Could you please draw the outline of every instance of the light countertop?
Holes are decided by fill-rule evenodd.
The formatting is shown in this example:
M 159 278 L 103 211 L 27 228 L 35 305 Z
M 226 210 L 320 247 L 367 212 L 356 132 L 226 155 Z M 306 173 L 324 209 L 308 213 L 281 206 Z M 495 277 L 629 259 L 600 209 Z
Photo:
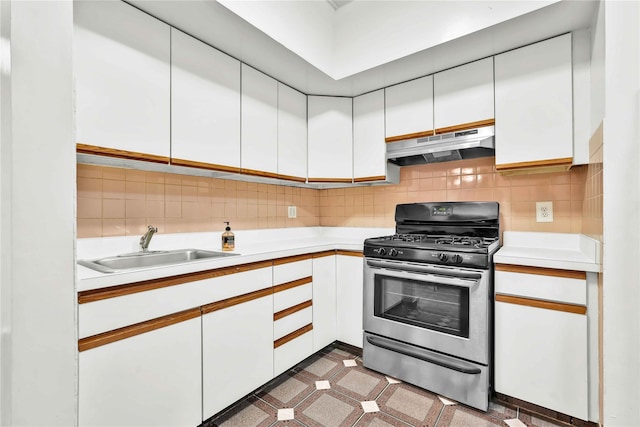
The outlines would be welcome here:
M 151 267 L 116 273 L 103 273 L 78 265 L 77 270 L 77 291 L 83 291 L 172 276 L 278 258 L 330 250 L 343 250 L 362 251 L 365 238 L 393 234 L 395 230 L 386 228 L 314 227 L 297 228 L 235 231 L 235 256 L 201 260 L 180 264 Z M 93 259 L 138 251 L 139 236 L 77 239 L 77 259 Z M 202 233 L 158 234 L 153 237 L 149 250 L 198 249 L 219 251 L 221 243 L 221 232 Z
M 556 233 L 514 232 L 504 232 L 502 246 L 494 255 L 494 262 L 498 264 L 507 264 L 582 271 L 591 272 L 600 272 L 600 242 L 580 234 Z

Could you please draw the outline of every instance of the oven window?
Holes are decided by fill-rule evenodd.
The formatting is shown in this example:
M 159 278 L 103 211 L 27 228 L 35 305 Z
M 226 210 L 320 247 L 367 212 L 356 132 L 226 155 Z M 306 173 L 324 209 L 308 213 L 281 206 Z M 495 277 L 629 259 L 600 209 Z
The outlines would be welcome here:
M 404 279 L 376 274 L 375 278 L 374 315 L 380 317 L 465 338 L 469 338 L 469 289 L 450 285 L 437 284 L 432 282 Z

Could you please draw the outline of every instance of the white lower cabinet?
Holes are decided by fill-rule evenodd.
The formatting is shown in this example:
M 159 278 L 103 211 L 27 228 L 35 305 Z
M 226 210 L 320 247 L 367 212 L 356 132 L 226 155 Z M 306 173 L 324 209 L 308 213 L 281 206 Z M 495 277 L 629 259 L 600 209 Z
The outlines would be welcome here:
M 274 349 L 274 377 L 279 375 L 289 369 L 309 356 L 313 353 L 313 334 L 311 330 L 298 337 L 281 345 Z
M 98 347 L 79 352 L 79 426 L 195 426 L 201 424 L 201 323 L 198 317 Z
M 273 378 L 273 295 L 269 295 L 202 315 L 202 396 L 203 407 L 202 420 L 207 419 Z
M 513 397 L 584 420 L 589 420 L 589 330 L 586 304 L 587 288 L 585 279 L 557 276 L 567 271 L 557 270 L 554 277 L 538 273 L 528 274 L 505 271 L 496 271 L 495 282 L 496 296 L 495 309 L 495 391 Z M 535 272 L 535 268 L 523 267 Z
M 337 314 L 336 309 L 336 255 L 330 255 L 328 256 L 314 257 L 313 262 L 313 351 L 318 351 L 336 340 L 337 336 L 336 319 Z
M 336 260 L 337 292 L 337 339 L 348 344 L 361 348 L 363 348 L 363 256 L 338 255 Z

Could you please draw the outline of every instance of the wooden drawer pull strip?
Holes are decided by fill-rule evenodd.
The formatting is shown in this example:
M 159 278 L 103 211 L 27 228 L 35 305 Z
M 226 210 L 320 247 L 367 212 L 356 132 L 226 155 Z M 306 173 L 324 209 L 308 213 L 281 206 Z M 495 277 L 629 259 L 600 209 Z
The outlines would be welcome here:
M 580 271 L 558 269 L 538 267 L 503 264 L 495 264 L 495 270 L 498 271 L 511 272 L 515 273 L 532 274 L 548 276 L 560 277 L 578 279 L 586 280 L 586 272 Z
M 273 261 L 274 265 L 280 265 L 301 261 L 312 259 L 312 255 L 310 254 L 306 254 L 302 255 L 298 255 L 275 259 Z
M 462 131 L 482 127 L 495 125 L 495 119 L 487 119 L 484 120 L 451 126 L 448 127 L 438 128 L 434 131 L 436 135 L 449 133 Z
M 338 250 L 337 250 L 336 253 L 338 255 L 348 256 L 359 257 L 363 257 L 363 253 L 359 251 Z
M 587 313 L 587 307 L 581 305 L 553 302 L 529 298 L 510 296 L 511 295 L 496 294 L 495 299 L 496 302 L 500 302 L 520 305 L 552 310 L 565 312 L 584 315 Z
M 200 308 L 195 308 L 149 320 L 92 336 L 83 338 L 78 341 L 78 349 L 80 352 L 138 335 L 168 326 L 188 320 L 200 317 L 201 313 Z
M 202 313 L 203 315 L 206 314 L 223 309 L 236 305 L 267 296 L 272 294 L 272 287 L 264 289 L 237 296 L 229 298 L 209 304 L 205 305 L 201 307 Z
M 312 306 L 312 300 L 307 300 L 309 301 L 306 301 L 296 305 L 283 310 L 276 313 L 274 313 L 274 321 L 276 321 L 285 317 Z
M 313 324 L 309 324 L 275 341 L 274 342 L 274 349 L 275 349 L 299 337 L 312 330 L 313 330 Z
M 110 287 L 92 290 L 78 292 L 78 302 L 80 304 L 142 292 L 180 284 L 209 279 L 226 275 L 238 273 L 273 266 L 271 261 L 258 262 L 233 266 L 169 277 Z
M 319 252 L 312 254 L 313 259 L 318 258 L 336 255 L 336 251 L 334 250 L 330 250 L 328 251 Z
M 300 286 L 308 284 L 308 283 L 312 283 L 312 276 L 309 276 L 304 278 L 278 285 L 273 287 L 273 293 L 276 293 Z
M 542 160 L 537 161 L 523 162 L 504 164 L 498 164 L 495 166 L 497 171 L 507 171 L 511 169 L 529 169 L 546 167 L 551 166 L 565 166 L 569 167 L 573 164 L 573 160 L 572 156 L 567 158 L 562 158 Z

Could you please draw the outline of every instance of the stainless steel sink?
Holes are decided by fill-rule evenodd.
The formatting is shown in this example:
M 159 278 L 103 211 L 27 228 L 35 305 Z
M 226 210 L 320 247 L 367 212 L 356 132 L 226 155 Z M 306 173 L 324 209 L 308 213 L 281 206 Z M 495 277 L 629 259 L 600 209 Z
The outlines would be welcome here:
M 196 249 L 180 249 L 182 250 L 138 252 L 90 260 L 78 260 L 78 264 L 103 273 L 111 273 L 130 270 L 156 266 L 187 263 L 194 261 L 232 256 L 240 254 L 234 253 L 202 250 Z

